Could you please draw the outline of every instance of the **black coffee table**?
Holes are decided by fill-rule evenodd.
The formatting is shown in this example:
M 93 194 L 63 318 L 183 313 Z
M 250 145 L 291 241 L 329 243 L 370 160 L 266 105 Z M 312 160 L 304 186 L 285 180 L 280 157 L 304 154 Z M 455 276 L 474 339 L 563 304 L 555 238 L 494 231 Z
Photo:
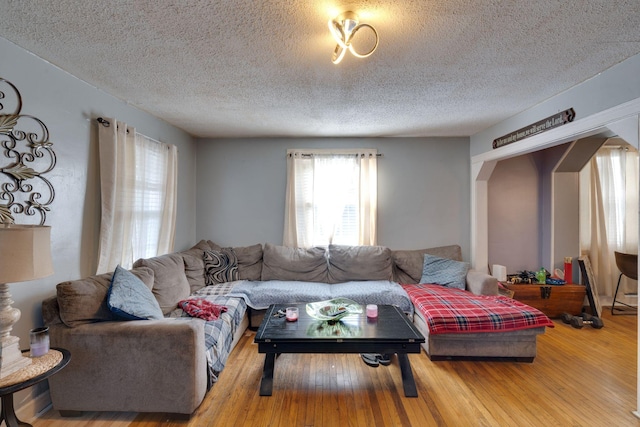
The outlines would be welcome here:
M 378 318 L 374 320 L 367 319 L 363 309 L 363 314 L 351 314 L 334 323 L 325 322 L 314 319 L 306 313 L 305 304 L 278 305 L 270 305 L 253 341 L 258 344 L 258 352 L 266 354 L 260 389 L 260 396 L 272 396 L 274 367 L 276 356 L 281 353 L 366 353 L 397 354 L 403 383 L 405 397 L 417 397 L 417 390 L 407 353 L 420 353 L 421 348 L 420 344 L 425 342 L 425 338 L 409 320 L 399 308 L 389 305 L 378 305 Z M 289 322 L 283 317 L 278 317 L 276 313 L 288 306 L 297 306 L 299 310 L 299 319 L 295 322 Z

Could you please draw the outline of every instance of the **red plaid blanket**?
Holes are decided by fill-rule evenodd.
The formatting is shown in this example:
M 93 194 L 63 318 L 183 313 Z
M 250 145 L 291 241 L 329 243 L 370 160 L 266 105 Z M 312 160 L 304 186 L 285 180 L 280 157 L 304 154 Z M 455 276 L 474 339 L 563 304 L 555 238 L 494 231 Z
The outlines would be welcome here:
M 421 312 L 427 323 L 430 333 L 434 334 L 453 333 L 469 333 L 507 331 L 511 331 L 545 326 L 554 327 L 553 322 L 543 313 L 537 309 L 515 300 L 504 296 L 479 296 L 464 290 L 444 287 L 439 285 L 423 284 L 411 285 L 401 285 L 408 294 L 415 308 Z

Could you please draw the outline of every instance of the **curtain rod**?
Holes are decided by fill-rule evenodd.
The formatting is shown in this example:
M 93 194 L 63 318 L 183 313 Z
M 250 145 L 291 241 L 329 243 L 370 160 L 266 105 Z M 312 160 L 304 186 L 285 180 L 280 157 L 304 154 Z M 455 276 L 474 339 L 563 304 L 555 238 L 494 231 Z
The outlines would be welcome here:
M 110 127 L 111 123 L 107 120 L 101 117 L 99 117 L 95 119 L 97 122 L 106 127 Z M 155 139 L 142 134 L 135 132 L 138 134 L 145 137 L 145 138 L 158 144 L 165 145 L 169 145 Z M 129 133 L 129 129 L 127 127 L 126 131 L 127 135 Z
M 101 118 L 103 117 L 99 117 L 95 120 L 99 123 L 106 127 L 108 127 L 110 126 L 110 122 L 108 120 Z
M 298 154 L 302 157 L 312 157 L 317 154 L 311 153 L 300 153 Z M 344 155 L 348 156 L 353 154 L 336 153 L 335 155 Z M 383 157 L 383 154 L 379 153 L 375 154 L 376 157 Z M 287 155 L 288 157 L 292 157 L 294 153 L 288 153 Z M 361 157 L 363 157 L 367 154 L 360 154 Z M 319 154 L 317 155 L 321 155 L 323 154 Z M 331 155 L 333 154 L 329 154 L 327 155 Z M 370 156 L 372 156 L 371 153 Z M 357 155 L 359 154 L 354 154 Z
M 101 124 L 105 127 L 110 127 L 111 123 L 107 120 L 102 118 L 103 117 L 98 117 L 96 120 L 97 122 Z M 127 128 L 126 131 L 127 135 L 129 132 L 129 131 Z

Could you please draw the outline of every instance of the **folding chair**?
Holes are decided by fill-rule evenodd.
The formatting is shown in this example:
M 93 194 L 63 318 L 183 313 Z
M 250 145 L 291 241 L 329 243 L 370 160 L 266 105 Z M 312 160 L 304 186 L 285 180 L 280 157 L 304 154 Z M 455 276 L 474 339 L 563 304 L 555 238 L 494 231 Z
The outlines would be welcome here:
M 638 254 L 628 254 L 614 251 L 617 268 L 622 272 L 620 273 L 616 289 L 613 299 L 611 310 L 612 315 L 617 314 L 613 311 L 616 310 L 620 312 L 618 314 L 637 314 L 637 307 L 632 306 L 624 302 L 616 300 L 619 289 L 622 276 L 624 276 L 637 281 L 638 277 Z M 615 308 L 616 303 L 626 306 L 626 308 Z

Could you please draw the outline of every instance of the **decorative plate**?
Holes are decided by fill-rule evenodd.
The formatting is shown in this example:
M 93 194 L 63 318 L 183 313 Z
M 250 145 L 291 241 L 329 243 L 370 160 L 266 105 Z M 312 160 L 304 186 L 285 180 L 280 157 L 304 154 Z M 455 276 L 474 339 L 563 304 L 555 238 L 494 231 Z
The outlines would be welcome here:
M 346 298 L 336 298 L 334 299 L 306 304 L 306 311 L 309 316 L 316 319 L 326 321 L 337 321 L 350 314 L 360 314 L 364 312 L 361 305 L 350 299 Z

